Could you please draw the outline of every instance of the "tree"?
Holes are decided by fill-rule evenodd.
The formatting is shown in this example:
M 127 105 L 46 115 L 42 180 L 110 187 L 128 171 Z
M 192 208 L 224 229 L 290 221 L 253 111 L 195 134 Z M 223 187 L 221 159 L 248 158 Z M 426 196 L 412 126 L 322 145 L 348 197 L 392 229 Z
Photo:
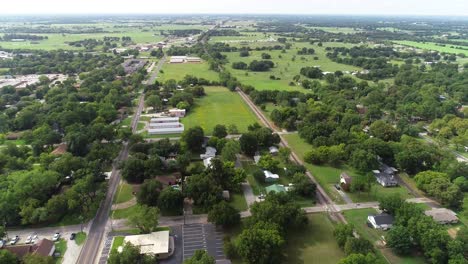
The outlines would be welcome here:
M 182 193 L 181 191 L 176 189 L 171 186 L 167 186 L 160 194 L 158 200 L 158 206 L 162 212 L 166 213 L 175 214 L 182 214 L 184 198 Z
M 278 169 L 279 161 L 273 158 L 271 155 L 267 154 L 268 155 L 263 155 L 261 156 L 259 162 L 258 160 L 258 165 L 260 168 L 274 172 L 278 171 Z
M 215 264 L 216 261 L 215 260 L 212 256 L 208 255 L 207 251 L 203 250 L 196 250 L 191 258 L 184 261 L 184 264 Z
M 366 255 L 360 254 L 352 254 L 342 259 L 337 263 L 339 264 L 382 264 L 382 263 L 374 254 L 370 254 L 370 253 Z
M 247 263 L 256 264 L 269 264 L 280 263 L 282 248 L 285 242 L 280 233 L 275 225 L 262 222 L 259 222 L 247 230 L 245 228 L 236 241 L 236 246 L 238 253 Z
M 221 201 L 221 202 L 213 206 L 211 210 L 208 213 L 208 221 L 213 223 L 217 225 L 220 225 L 224 227 L 229 227 L 234 226 L 240 223 L 240 216 L 239 211 L 226 202 L 225 201 Z
M 372 253 L 373 251 L 373 247 L 372 243 L 368 240 L 364 238 L 360 238 L 348 237 L 348 238 L 345 244 L 344 249 L 346 255 L 355 254 L 365 254 Z
M 257 150 L 258 148 L 258 141 L 256 136 L 252 133 L 246 133 L 242 135 L 239 140 L 241 149 L 244 153 L 250 156 L 253 156 Z
M 43 256 L 36 254 L 28 254 L 22 258 L 23 264 L 52 264 L 56 263 L 55 259 L 51 256 Z M 3 262 L 1 262 L 0 260 L 0 263 L 5 263 Z M 6 263 L 8 263 L 8 262 L 4 262 Z
M 395 193 L 396 194 L 385 195 L 379 196 L 379 208 L 384 211 L 392 215 L 395 215 L 396 213 L 401 207 L 404 202 L 404 201 L 399 194 Z
M 16 256 L 16 255 L 7 250 L 0 250 L 0 263 L 16 264 L 20 262 L 19 261 Z M 28 264 L 32 264 L 31 262 Z
M 151 206 L 157 206 L 158 204 L 158 200 L 160 193 L 162 189 L 162 184 L 158 181 L 155 179 L 151 179 L 149 180 L 145 180 L 143 184 L 140 186 L 140 190 L 137 194 L 137 202 L 144 205 Z
M 281 147 L 278 154 L 283 163 L 285 163 L 286 164 L 290 162 L 291 149 L 285 147 Z
M 217 184 L 213 178 L 208 176 L 204 174 L 200 174 L 196 175 L 193 175 L 188 178 L 184 189 L 185 196 L 193 199 L 195 205 L 200 206 L 206 210 L 207 210 L 212 206 L 220 201 L 222 193 L 222 188 Z
M 226 126 L 218 124 L 214 127 L 212 135 L 215 137 L 220 138 L 225 138 L 227 135 L 227 130 Z
M 145 205 L 136 205 L 135 212 L 128 217 L 128 223 L 135 226 L 143 233 L 147 233 L 154 232 L 158 225 L 159 213 L 159 209 L 154 207 L 149 207 Z
M 354 228 L 352 224 L 338 224 L 333 232 L 335 238 L 339 247 L 342 248 L 344 248 L 345 244 L 348 239 L 348 238 L 353 237 L 353 232 Z
M 190 151 L 194 151 L 196 152 L 201 151 L 203 142 L 204 140 L 204 132 L 202 128 L 198 126 L 189 129 L 185 131 L 182 135 L 181 140 L 185 143 L 187 147 Z
M 292 180 L 293 186 L 293 191 L 298 195 L 305 197 L 315 197 L 316 191 L 316 186 L 309 177 L 302 173 L 295 173 Z
M 368 172 L 378 167 L 378 162 L 376 154 L 366 151 L 367 150 L 358 149 L 351 154 L 350 163 L 350 165 L 356 169 L 361 172 Z
M 231 162 L 235 162 L 237 159 L 236 155 L 241 152 L 240 143 L 236 140 L 229 140 L 224 146 L 222 149 L 221 154 L 221 160 L 225 162 L 229 161 Z
M 388 232 L 388 235 L 386 236 L 387 244 L 390 247 L 398 254 L 400 254 L 404 255 L 410 253 L 411 250 L 413 246 L 413 244 L 411 240 L 411 236 L 407 229 L 403 226 L 399 225 L 395 225 L 397 226 L 393 226 Z
M 370 134 L 375 137 L 379 138 L 385 141 L 398 141 L 400 137 L 400 135 L 399 131 L 390 124 L 389 124 L 382 120 L 378 120 L 371 124 L 369 130 Z
M 162 102 L 159 96 L 155 95 L 151 95 L 146 98 L 145 103 L 147 107 L 152 107 L 154 111 L 158 111 L 162 106 Z
M 123 249 L 120 254 L 116 249 L 111 252 L 107 261 L 108 264 L 132 264 L 136 263 L 141 264 L 152 264 L 157 263 L 157 257 L 147 254 L 141 254 L 139 246 L 135 246 L 128 242 L 123 246 Z

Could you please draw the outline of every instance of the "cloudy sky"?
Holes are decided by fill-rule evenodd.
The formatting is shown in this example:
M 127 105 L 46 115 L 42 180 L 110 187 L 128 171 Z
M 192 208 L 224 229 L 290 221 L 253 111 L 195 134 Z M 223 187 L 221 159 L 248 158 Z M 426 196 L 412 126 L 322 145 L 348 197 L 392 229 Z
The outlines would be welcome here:
M 468 16 L 468 0 L 2 0 L 0 14 L 49 14 L 118 13 L 136 13 L 155 14 L 168 13 L 172 14 L 217 13 L 264 14 L 354 14 L 377 15 L 445 15 Z

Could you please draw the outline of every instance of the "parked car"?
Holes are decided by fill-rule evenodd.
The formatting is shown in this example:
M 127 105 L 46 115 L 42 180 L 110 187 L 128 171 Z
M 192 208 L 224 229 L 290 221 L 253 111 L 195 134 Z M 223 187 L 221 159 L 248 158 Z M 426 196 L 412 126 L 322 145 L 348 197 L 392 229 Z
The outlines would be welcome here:
M 32 238 L 32 239 L 31 243 L 34 244 L 36 243 L 38 239 L 38 235 L 34 235 Z
M 59 232 L 55 233 L 52 240 L 54 241 L 54 242 L 59 240 L 61 236 Z
M 19 238 L 20 237 L 16 235 L 16 237 L 15 235 L 12 239 L 11 237 L 10 244 L 10 245 L 14 245 L 18 242 Z
M 70 240 L 74 240 L 76 236 L 76 233 L 71 233 L 70 238 Z
M 29 244 L 32 243 L 33 238 L 30 234 L 30 236 L 28 236 L 25 242 L 25 244 Z
M 338 184 L 334 184 L 334 186 L 337 190 L 341 190 L 341 186 Z

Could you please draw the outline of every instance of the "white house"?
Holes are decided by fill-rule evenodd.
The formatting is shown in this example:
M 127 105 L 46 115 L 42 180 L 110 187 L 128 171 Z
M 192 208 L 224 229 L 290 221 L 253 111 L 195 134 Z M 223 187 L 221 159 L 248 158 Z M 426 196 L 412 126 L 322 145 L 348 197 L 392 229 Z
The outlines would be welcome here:
M 186 111 L 185 109 L 179 109 L 175 108 L 177 109 L 170 109 L 169 112 L 170 116 L 175 117 L 185 117 Z
M 274 174 L 271 172 L 267 170 L 264 170 L 265 182 L 273 182 L 278 180 L 279 179 L 279 175 L 278 174 Z
M 270 147 L 269 148 L 269 153 L 272 155 L 277 155 L 279 153 L 279 149 L 277 147 L 273 146 L 272 146 Z
M 205 153 L 200 155 L 200 158 L 203 159 L 211 158 L 215 157 L 217 152 L 216 148 L 210 147 L 208 146 L 207 148 L 206 146 Z
M 394 218 L 394 217 L 388 214 L 384 213 L 376 215 L 369 215 L 367 219 L 368 225 L 376 229 L 388 230 L 389 229 L 393 226 Z
M 174 251 L 175 247 L 173 238 L 169 236 L 169 231 L 161 231 L 159 232 L 153 232 L 149 234 L 137 235 L 125 236 L 124 241 L 125 243 L 128 242 L 135 246 L 139 246 L 141 254 L 150 254 L 155 256 L 159 259 L 165 259 L 172 255 Z M 119 251 L 123 250 L 119 246 Z

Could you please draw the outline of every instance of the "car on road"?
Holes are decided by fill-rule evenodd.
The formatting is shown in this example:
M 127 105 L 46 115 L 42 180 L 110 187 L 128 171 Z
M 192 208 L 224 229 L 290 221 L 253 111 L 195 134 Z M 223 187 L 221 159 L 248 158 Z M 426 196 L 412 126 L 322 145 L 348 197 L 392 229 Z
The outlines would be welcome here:
M 10 244 L 10 245 L 14 245 L 18 242 L 19 238 L 19 236 L 17 235 L 15 236 L 12 238 L 11 237 Z
M 76 236 L 76 233 L 71 233 L 70 238 L 70 240 L 74 240 Z
M 54 241 L 54 242 L 59 240 L 61 236 L 59 232 L 55 233 L 52 240 Z
M 38 235 L 37 234 L 33 236 L 32 239 L 31 243 L 34 244 L 38 241 Z
M 26 244 L 28 244 L 32 243 L 33 238 L 31 235 L 27 237 L 25 243 Z

